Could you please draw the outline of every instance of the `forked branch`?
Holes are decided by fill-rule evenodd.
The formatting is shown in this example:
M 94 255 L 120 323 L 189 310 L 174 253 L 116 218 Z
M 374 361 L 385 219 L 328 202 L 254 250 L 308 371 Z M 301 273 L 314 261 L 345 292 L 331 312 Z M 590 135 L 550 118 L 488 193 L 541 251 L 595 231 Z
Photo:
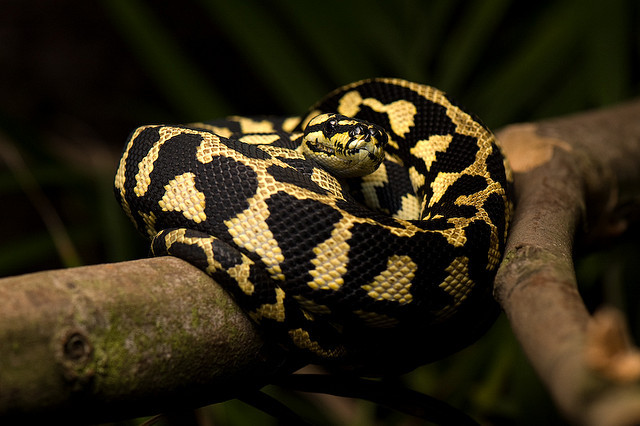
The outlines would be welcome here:
M 498 135 L 515 172 L 517 206 L 504 260 L 496 278 L 495 293 L 528 357 L 560 408 L 568 418 L 579 424 L 598 425 L 629 425 L 640 423 L 640 354 L 631 344 L 622 317 L 610 309 L 603 310 L 594 317 L 590 317 L 578 291 L 572 257 L 575 234 L 608 235 L 623 232 L 633 217 L 625 217 L 623 208 L 630 199 L 637 202 L 640 188 L 640 101 L 607 109 L 538 123 L 514 125 L 502 130 Z

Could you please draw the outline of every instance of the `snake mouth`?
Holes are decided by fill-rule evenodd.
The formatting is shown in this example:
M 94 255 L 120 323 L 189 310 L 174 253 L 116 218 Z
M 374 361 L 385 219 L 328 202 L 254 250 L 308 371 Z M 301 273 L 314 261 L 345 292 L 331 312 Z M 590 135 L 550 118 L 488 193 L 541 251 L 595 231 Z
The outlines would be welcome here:
M 316 140 L 308 140 L 307 143 L 308 148 L 312 151 L 318 153 L 322 153 L 326 154 L 330 156 L 336 156 L 336 150 L 326 144 L 321 143 Z
M 349 157 L 355 157 L 362 153 L 365 153 L 369 156 L 375 156 L 375 150 L 373 152 L 365 147 L 361 146 L 339 150 L 334 147 L 315 141 L 309 140 L 307 143 L 310 150 L 319 153 L 325 154 L 330 157 L 346 162 L 350 162 L 354 161 Z
M 378 158 L 380 150 L 378 147 L 371 147 L 368 145 L 354 148 L 350 148 L 343 150 L 338 150 L 324 144 L 312 142 L 314 143 L 309 143 L 309 148 L 315 152 L 325 154 L 333 159 L 347 164 L 351 164 L 364 161 L 367 158 L 374 161 Z
M 324 156 L 336 164 L 342 164 L 345 170 L 357 168 L 363 170 L 369 170 L 367 174 L 374 170 L 382 161 L 384 156 L 382 148 L 368 140 L 360 138 L 347 142 L 342 149 L 340 144 L 327 144 L 317 140 L 307 140 L 307 147 L 318 155 Z

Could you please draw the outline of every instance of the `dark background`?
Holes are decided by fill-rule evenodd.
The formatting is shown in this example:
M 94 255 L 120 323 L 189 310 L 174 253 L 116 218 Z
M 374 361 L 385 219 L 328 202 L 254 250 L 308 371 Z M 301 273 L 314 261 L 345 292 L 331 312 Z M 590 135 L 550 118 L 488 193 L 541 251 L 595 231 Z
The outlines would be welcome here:
M 116 0 L 90 1 L 0 0 L 0 276 L 47 269 L 146 257 L 146 242 L 139 238 L 113 198 L 112 183 L 120 152 L 129 132 L 141 124 L 206 120 L 231 114 L 301 114 L 322 95 L 343 84 L 373 76 L 400 77 L 438 87 L 453 95 L 495 129 L 512 122 L 535 120 L 613 104 L 636 97 L 640 91 L 640 11 L 635 0 L 560 0 L 523 3 L 512 0 L 461 1 L 457 0 L 383 2 L 370 0 L 305 2 L 295 0 L 259 1 L 184 1 Z M 558 416 L 521 354 L 504 318 L 479 344 L 455 356 L 403 378 L 411 386 L 444 399 L 481 419 L 490 419 L 496 424 L 535 424 L 559 422 Z M 637 232 L 615 244 L 580 250 L 577 266 L 583 293 L 591 307 L 607 302 L 626 310 L 637 334 L 639 281 L 630 265 L 638 258 Z M 206 416 L 231 424 L 267 420 L 230 402 L 207 411 Z M 316 401 L 285 394 L 296 409 L 342 423 L 345 419 Z M 356 409 L 355 420 L 368 425 L 378 416 L 387 424 L 408 424 L 405 419 L 362 403 Z

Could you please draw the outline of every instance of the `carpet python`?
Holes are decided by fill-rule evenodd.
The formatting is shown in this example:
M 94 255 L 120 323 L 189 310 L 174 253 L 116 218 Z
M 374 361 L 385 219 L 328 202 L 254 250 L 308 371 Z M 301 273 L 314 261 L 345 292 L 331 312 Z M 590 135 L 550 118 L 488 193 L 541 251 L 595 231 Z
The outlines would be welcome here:
M 491 132 L 439 89 L 398 79 L 363 80 L 338 88 L 317 103 L 303 117 L 267 118 L 234 117 L 189 125 L 146 125 L 135 130 L 127 141 L 115 179 L 115 196 L 136 227 L 151 240 L 152 255 L 176 255 L 203 270 L 226 289 L 267 337 L 296 356 L 314 362 L 368 371 L 372 374 L 406 371 L 460 349 L 478 338 L 493 322 L 499 310 L 492 296 L 492 282 L 502 256 L 512 208 L 510 171 Z M 360 149 L 352 139 L 341 139 L 334 151 L 316 146 L 311 149 L 330 159 L 345 150 L 377 163 L 361 176 L 315 160 L 299 147 L 305 143 L 305 134 L 325 136 L 331 131 L 350 136 L 366 134 L 385 150 L 379 160 L 372 159 L 375 149 Z

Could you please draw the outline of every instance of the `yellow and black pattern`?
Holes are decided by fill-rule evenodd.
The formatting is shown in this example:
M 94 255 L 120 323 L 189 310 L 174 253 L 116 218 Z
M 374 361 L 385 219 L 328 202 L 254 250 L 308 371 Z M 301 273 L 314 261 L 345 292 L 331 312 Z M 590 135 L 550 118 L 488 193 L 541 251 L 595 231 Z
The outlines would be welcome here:
M 316 104 L 305 116 L 277 119 L 237 117 L 187 126 L 143 126 L 130 136 L 116 175 L 115 192 L 122 206 L 139 230 L 151 238 L 153 255 L 176 255 L 201 268 L 232 293 L 239 305 L 278 343 L 312 360 L 361 367 L 373 372 L 402 371 L 444 355 L 473 341 L 491 324 L 498 311 L 491 295 L 492 281 L 503 252 L 512 207 L 509 171 L 491 132 L 437 89 L 397 79 L 371 79 L 341 87 Z M 380 126 L 387 134 L 370 133 L 386 144 L 384 161 L 375 172 L 359 177 L 339 177 L 308 158 L 300 148 L 305 129 L 314 125 L 313 119 L 322 113 L 339 114 L 337 121 L 353 118 Z

